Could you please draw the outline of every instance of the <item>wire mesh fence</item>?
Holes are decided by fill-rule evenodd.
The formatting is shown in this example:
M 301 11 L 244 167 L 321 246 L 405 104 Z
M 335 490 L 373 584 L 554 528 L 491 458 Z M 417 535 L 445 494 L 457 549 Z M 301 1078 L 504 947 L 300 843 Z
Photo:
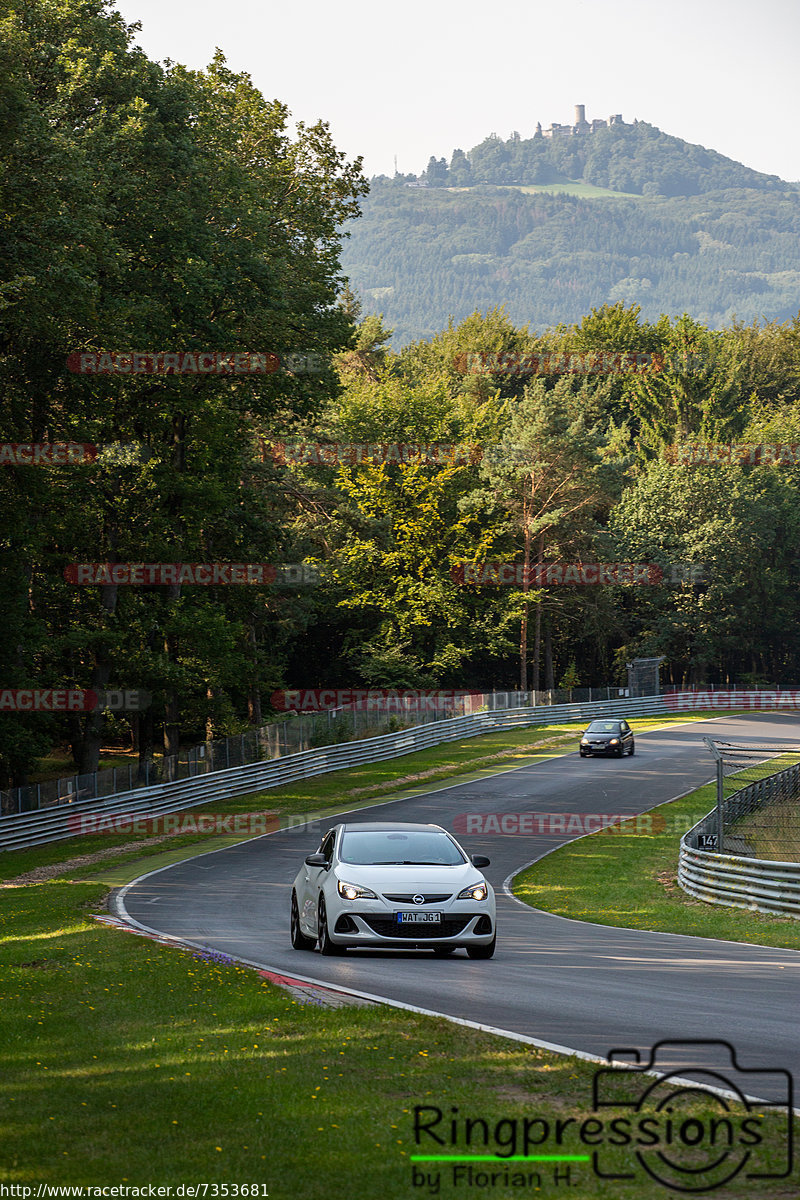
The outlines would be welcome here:
M 283 718 L 229 737 L 210 740 L 181 750 L 178 754 L 136 761 L 120 766 L 85 774 L 77 774 L 0 792 L 0 816 L 12 816 L 95 798 L 103 799 L 161 783 L 169 783 L 207 773 L 277 758 L 326 745 L 354 741 L 487 709 L 516 707 L 531 703 L 531 693 L 449 693 L 421 698 L 397 696 L 380 704 L 374 698 L 319 712 L 286 714 Z
M 246 765 L 319 747 L 372 737 L 439 720 L 468 715 L 477 711 L 617 699 L 627 694 L 624 688 L 606 687 L 527 691 L 443 693 L 376 695 L 365 700 L 317 712 L 289 713 L 280 719 L 227 738 L 210 740 L 181 750 L 177 755 L 152 758 L 86 774 L 77 774 L 0 792 L 0 817 L 35 811 L 87 799 L 102 799 L 157 784 L 172 782 L 209 772 Z
M 717 808 L 696 829 L 696 848 L 757 859 L 787 862 L 800 862 L 800 747 L 791 743 L 767 745 L 738 744 L 705 738 L 717 764 Z

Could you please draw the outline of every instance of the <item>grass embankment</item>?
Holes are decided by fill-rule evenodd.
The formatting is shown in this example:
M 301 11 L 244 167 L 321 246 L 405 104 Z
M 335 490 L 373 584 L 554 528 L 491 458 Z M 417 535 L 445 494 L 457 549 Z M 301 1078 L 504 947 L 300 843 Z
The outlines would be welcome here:
M 580 728 L 573 724 L 565 724 L 500 731 L 478 738 L 468 738 L 379 763 L 363 765 L 276 788 L 262 790 L 223 802 L 215 801 L 186 810 L 187 816 L 197 819 L 209 813 L 235 815 L 268 812 L 284 825 L 330 813 L 367 806 L 382 800 L 414 795 L 451 778 L 478 778 L 486 774 L 535 762 L 576 747 Z M 243 839 L 245 835 L 232 836 L 191 833 L 165 836 L 156 829 L 118 833 L 88 834 L 28 850 L 0 853 L 0 880 L 7 880 L 79 855 L 87 857 L 105 853 L 105 868 L 159 854 L 159 866 L 167 845 L 169 857 L 184 857 L 200 848 L 214 848 Z
M 57 749 L 38 761 L 37 768 L 29 776 L 31 784 L 46 782 L 70 776 L 75 771 L 73 759 L 66 749 Z M 123 779 L 132 763 L 135 772 L 138 762 L 138 755 L 133 752 L 107 748 L 101 752 L 97 770 L 101 772 L 117 767 Z M 164 756 L 157 754 L 154 756 L 157 761 Z
M 478 1138 L 468 1147 L 461 1124 L 455 1145 L 413 1141 L 414 1105 L 438 1105 L 449 1122 L 452 1108 L 490 1123 L 535 1120 L 532 1153 L 589 1155 L 597 1147 L 580 1142 L 579 1122 L 592 1119 L 592 1065 L 429 1018 L 381 1007 L 328 1009 L 298 1003 L 251 971 L 210 961 L 99 925 L 90 918 L 103 902 L 102 886 L 61 881 L 4 890 L 0 923 L 0 959 L 3 971 L 0 1022 L 4 1067 L 0 1084 L 3 1130 L 0 1179 L 4 1184 L 169 1185 L 206 1183 L 259 1185 L 274 1200 L 321 1200 L 335 1193 L 392 1200 L 433 1193 L 412 1183 L 412 1169 L 441 1177 L 440 1196 L 464 1196 L 464 1188 L 452 1186 L 452 1164 L 411 1163 L 412 1154 L 509 1152 L 512 1126 L 502 1125 L 487 1149 Z M 569 1187 L 570 1196 L 646 1200 L 666 1194 L 638 1168 L 633 1183 L 598 1181 L 588 1161 L 570 1163 L 513 1163 L 510 1171 L 538 1174 L 541 1193 Z M 777 1165 L 785 1151 L 785 1128 L 775 1125 L 758 1160 Z M 602 1163 L 636 1167 L 630 1150 L 602 1151 Z M 469 1191 L 503 1200 L 524 1190 L 501 1184 Z M 714 1103 L 680 1111 L 707 1123 L 721 1114 Z M 785 1185 L 758 1183 L 759 1198 L 787 1196 Z M 752 1196 L 752 1184 L 724 1190 L 727 1198 Z M 560 1140 L 555 1137 L 556 1120 L 570 1121 Z M 613 1109 L 598 1114 L 606 1120 L 631 1112 Z M 482 1169 L 502 1170 L 502 1164 L 477 1164 Z

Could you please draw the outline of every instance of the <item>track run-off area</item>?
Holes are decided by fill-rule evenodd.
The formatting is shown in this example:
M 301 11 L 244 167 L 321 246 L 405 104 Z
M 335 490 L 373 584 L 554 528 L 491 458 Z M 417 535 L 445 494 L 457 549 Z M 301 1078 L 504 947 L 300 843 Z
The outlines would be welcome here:
M 638 1048 L 644 1060 L 658 1040 L 731 1042 L 742 1066 L 787 1070 L 800 1078 L 797 1005 L 800 994 L 800 952 L 718 940 L 598 925 L 567 919 L 529 907 L 511 896 L 510 882 L 518 871 L 576 836 L 570 833 L 478 834 L 465 832 L 465 815 L 497 813 L 639 814 L 712 780 L 714 764 L 702 736 L 790 747 L 800 744 L 800 714 L 763 714 L 696 722 L 636 735 L 636 755 L 622 759 L 582 759 L 575 752 L 473 781 L 436 788 L 425 794 L 357 809 L 352 819 L 434 822 L 452 831 L 468 853 L 486 854 L 492 862 L 485 872 L 497 894 L 498 947 L 492 961 L 472 961 L 461 950 L 449 958 L 436 958 L 428 951 L 349 951 L 339 959 L 291 949 L 289 938 L 290 888 L 305 855 L 317 849 L 321 832 L 341 819 L 337 812 L 310 827 L 297 826 L 195 857 L 140 877 L 113 896 L 114 911 L 131 924 L 190 944 L 219 951 L 263 969 L 466 1022 L 556 1049 L 604 1058 L 615 1048 Z M 698 1049 L 676 1052 L 663 1066 L 704 1065 Z

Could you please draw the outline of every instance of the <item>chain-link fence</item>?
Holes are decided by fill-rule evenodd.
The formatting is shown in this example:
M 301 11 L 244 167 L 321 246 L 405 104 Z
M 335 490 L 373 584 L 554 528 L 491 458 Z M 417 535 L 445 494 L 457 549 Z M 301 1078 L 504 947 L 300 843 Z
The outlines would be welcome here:
M 381 704 L 371 699 L 320 712 L 291 713 L 275 721 L 228 738 L 211 740 L 182 750 L 176 755 L 160 757 L 141 763 L 132 759 L 127 765 L 85 774 L 78 774 L 0 792 L 0 816 L 8 816 L 96 798 L 102 799 L 160 783 L 168 783 L 206 773 L 288 755 L 313 748 L 367 738 L 434 721 L 467 715 L 484 709 L 511 708 L 530 703 L 531 693 L 443 693 L 438 697 L 434 694 L 408 697 L 396 696 Z
M 800 863 L 800 748 L 794 743 L 753 746 L 704 738 L 716 761 L 717 777 L 717 808 L 697 828 L 694 833 L 695 849 L 759 859 Z
M 86 774 L 77 774 L 0 792 L 0 816 L 13 815 L 88 799 L 102 799 L 141 788 L 192 777 L 196 775 L 283 756 L 318 747 L 371 737 L 438 720 L 471 714 L 476 711 L 617 699 L 626 695 L 625 689 L 610 687 L 595 688 L 555 689 L 532 692 L 452 693 L 397 694 L 388 699 L 377 697 L 319 712 L 286 714 L 283 718 L 225 739 L 214 739 L 182 750 L 176 755 L 157 758 Z

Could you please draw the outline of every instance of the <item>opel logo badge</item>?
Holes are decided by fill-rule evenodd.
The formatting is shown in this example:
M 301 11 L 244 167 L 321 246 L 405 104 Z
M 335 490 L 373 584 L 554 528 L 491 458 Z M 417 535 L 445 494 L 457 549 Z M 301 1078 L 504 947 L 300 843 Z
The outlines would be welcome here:
M 413 902 L 418 905 L 425 903 L 425 896 L 417 894 L 413 896 Z

